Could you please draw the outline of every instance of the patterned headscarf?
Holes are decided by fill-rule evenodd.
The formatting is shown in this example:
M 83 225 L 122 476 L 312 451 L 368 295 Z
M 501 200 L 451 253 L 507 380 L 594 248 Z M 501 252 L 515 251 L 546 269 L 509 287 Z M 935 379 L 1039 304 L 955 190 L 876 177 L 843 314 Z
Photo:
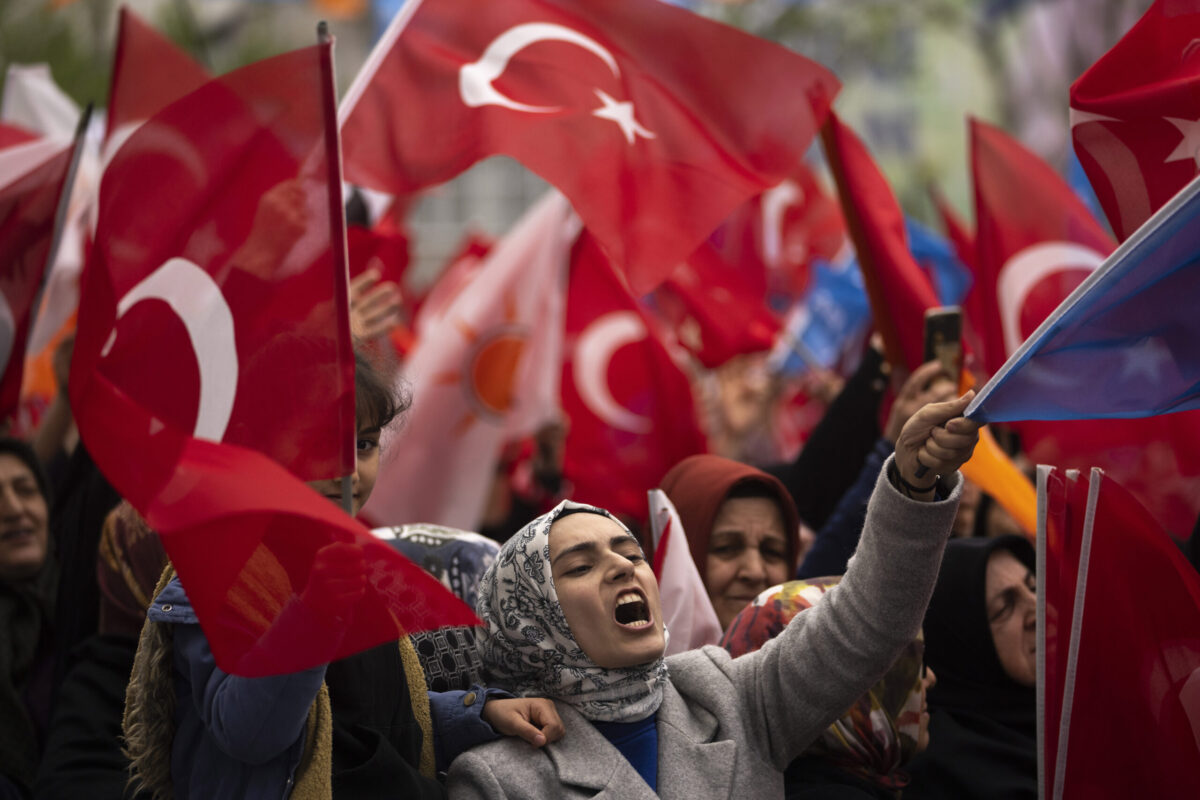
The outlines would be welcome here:
M 804 755 L 822 758 L 847 771 L 889 788 L 900 788 L 908 782 L 908 776 L 899 768 L 915 754 L 920 727 L 923 643 L 919 637 L 907 646 L 884 677 L 861 697 L 811 745 Z M 754 651 L 779 633 L 795 615 L 812 606 L 831 588 L 840 581 L 841 577 L 825 577 L 785 583 L 765 590 L 734 619 L 720 643 L 735 657 Z
M 495 559 L 499 548 L 497 543 L 476 533 L 424 523 L 376 529 L 372 532 L 431 574 L 472 608 L 477 604 L 478 586 L 483 574 Z M 469 689 L 472 685 L 485 683 L 484 671 L 476 643 L 477 627 L 451 626 L 429 631 L 409 633 L 409 637 L 418 655 L 429 690 L 437 692 Z
M 620 523 L 608 511 L 567 500 L 525 526 L 503 545 L 497 558 L 480 581 L 477 613 L 484 624 L 477 634 L 480 655 L 495 684 L 521 696 L 544 695 L 572 705 L 588 720 L 628 722 L 645 719 L 658 710 L 667 676 L 666 663 L 661 657 L 651 663 L 627 668 L 608 669 L 595 665 L 576 642 L 560 605 L 551 575 L 549 537 L 550 528 L 557 519 L 572 513 L 596 513 Z

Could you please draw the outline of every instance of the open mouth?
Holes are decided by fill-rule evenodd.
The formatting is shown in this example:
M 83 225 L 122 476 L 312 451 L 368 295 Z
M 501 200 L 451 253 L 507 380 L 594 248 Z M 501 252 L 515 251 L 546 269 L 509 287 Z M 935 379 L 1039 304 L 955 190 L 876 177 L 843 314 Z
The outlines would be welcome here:
M 623 592 L 618 596 L 614 616 L 616 622 L 624 627 L 631 628 L 643 628 L 651 623 L 649 606 L 644 597 L 639 591 L 628 590 Z

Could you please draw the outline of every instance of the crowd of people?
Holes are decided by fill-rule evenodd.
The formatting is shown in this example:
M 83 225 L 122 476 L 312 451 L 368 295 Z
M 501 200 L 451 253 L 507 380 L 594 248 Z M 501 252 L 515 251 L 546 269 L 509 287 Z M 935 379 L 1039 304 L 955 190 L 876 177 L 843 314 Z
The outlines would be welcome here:
M 721 644 L 664 657 L 667 638 L 649 536 L 633 522 L 572 499 L 561 473 L 562 423 L 508 454 L 534 471 L 537 492 L 503 502 L 483 535 L 413 522 L 376 532 L 475 607 L 484 625 L 418 633 L 301 672 L 256 679 L 229 674 L 218 667 L 197 615 L 156 534 L 106 482 L 81 445 L 59 437 L 46 463 L 26 441 L 0 440 L 0 612 L 6 645 L 0 652 L 0 798 L 427 797 L 727 797 L 1033 797 L 1036 793 L 1034 558 L 1030 543 L 976 521 L 979 492 L 957 472 L 976 446 L 977 425 L 961 416 L 967 401 L 932 361 L 905 377 L 891 376 L 878 348 L 870 346 L 797 456 L 789 462 L 756 466 L 711 453 L 686 458 L 663 475 L 659 484 L 679 514 L 691 555 L 724 635 Z M 367 588 L 361 547 L 341 541 L 318 550 L 305 591 L 272 628 L 272 636 L 312 636 L 337 629 Z M 370 497 L 379 466 L 381 432 L 403 416 L 408 403 L 362 339 L 356 351 L 357 468 L 351 479 L 354 512 Z M 342 485 L 332 478 L 309 485 L 336 502 Z M 502 495 L 516 470 L 509 463 L 496 472 Z M 881 427 L 881 407 L 890 381 L 896 391 Z

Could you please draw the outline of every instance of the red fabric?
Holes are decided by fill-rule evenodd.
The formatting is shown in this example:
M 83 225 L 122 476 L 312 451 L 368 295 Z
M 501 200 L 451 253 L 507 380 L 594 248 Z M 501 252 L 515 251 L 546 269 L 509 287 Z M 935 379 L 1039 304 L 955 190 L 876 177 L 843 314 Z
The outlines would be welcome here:
M 985 369 L 989 373 L 995 372 L 1015 349 L 1114 248 L 1115 243 L 1069 187 L 1051 168 L 1003 131 L 972 118 L 969 130 L 975 194 L 977 261 L 977 281 L 974 291 L 985 314 L 980 329 L 983 335 Z M 1014 287 L 1008 291 L 1001 289 L 1000 283 Z
M 704 243 L 688 260 L 677 267 L 656 294 L 656 305 L 675 330 L 680 342 L 692 352 L 706 368 L 715 368 L 736 356 L 771 349 L 782 322 L 768 309 L 765 282 L 754 279 L 762 275 L 751 268 L 726 262 L 709 243 Z
M 128 134 L 130 128 L 149 118 L 177 99 L 199 88 L 209 80 L 207 72 L 187 54 L 125 6 L 120 9 L 117 43 L 108 107 L 106 137 L 109 142 L 119 144 Z
M 808 287 L 814 259 L 833 261 L 846 245 L 846 231 L 839 203 L 822 185 L 806 162 L 802 162 L 787 178 L 738 208 L 710 238 L 712 245 L 728 263 L 738 265 L 739 269 L 763 274 L 768 291 L 790 300 L 798 299 Z
M 380 272 L 382 281 L 391 281 L 399 286 L 403 283 L 405 274 L 409 265 L 409 246 L 408 237 L 401 233 L 387 234 L 357 226 L 347 228 L 348 262 L 349 274 L 352 279 L 370 268 L 375 268 Z
M 0 149 L 27 142 L 39 137 L 35 134 L 30 132 L 19 126 L 4 123 L 0 123 Z
M 971 121 L 971 146 L 975 185 L 979 274 L 976 288 L 989 315 L 983 326 L 986 370 L 993 372 L 1059 303 L 1112 251 L 1114 243 L 1065 183 L 1050 168 L 1001 131 L 983 123 Z M 1144 419 L 1014 424 L 1021 433 L 1023 447 L 1034 462 L 1084 470 L 1098 465 L 1134 493 L 1164 527 L 1181 537 L 1187 537 L 1200 510 L 1200 411 Z M 1002 280 L 1017 288 L 1006 293 L 998 287 Z
M 584 233 L 573 249 L 566 309 L 566 344 L 561 387 L 562 407 L 569 421 L 564 460 L 564 476 L 575 485 L 574 499 L 603 507 L 615 513 L 644 522 L 647 517 L 646 491 L 655 487 L 668 468 L 684 457 L 706 450 L 706 440 L 698 425 L 688 377 L 676 365 L 648 319 L 592 237 Z
M 472 621 L 473 615 L 415 566 L 376 543 L 365 529 L 288 473 L 311 479 L 346 474 L 347 454 L 353 459 L 354 396 L 344 268 L 335 257 L 336 225 L 343 224 L 336 170 L 327 160 L 334 102 L 329 44 L 267 59 L 218 78 L 163 110 L 136 130 L 108 167 L 101 188 L 95 250 L 85 274 L 70 384 L 71 399 L 83 440 L 104 474 L 158 532 L 189 594 L 221 668 L 244 676 L 287 672 L 336 659 L 415 629 Z M 335 629 L 298 631 L 290 625 L 298 608 L 320 609 L 321 593 L 307 583 L 315 553 L 333 542 L 357 542 L 364 552 L 366 592 Z M 150 286 L 152 302 L 131 302 L 136 286 Z
M 1157 0 L 1116 45 L 1077 79 L 1070 89 L 1072 136 L 1075 150 L 1107 217 L 1119 239 L 1123 240 L 1197 174 L 1197 149 L 1200 145 L 1200 55 L 1195 43 L 1200 26 L 1200 5 L 1193 0 Z
M 50 258 L 56 214 L 66 179 L 73 149 L 34 139 L 5 149 L 0 159 L 0 297 L 5 307 L 0 310 L 0 401 L 0 420 L 9 419 L 16 413 L 20 398 L 31 313 Z
M 984 351 L 982 327 L 986 318 L 979 288 L 980 280 L 975 236 L 965 221 L 961 219 L 937 187 L 931 185 L 929 191 L 931 199 L 946 234 L 952 245 L 959 260 L 972 275 L 972 284 L 962 302 L 964 313 L 963 337 L 971 353 L 981 358 Z
M 1045 600 L 1045 621 L 1039 632 L 1038 650 L 1044 654 L 1044 670 L 1040 678 L 1044 699 L 1044 749 L 1049 758 L 1046 767 L 1046 784 L 1053 787 L 1054 759 L 1058 746 L 1063 697 L 1069 654 L 1071 630 L 1088 487 L 1086 476 L 1081 481 L 1077 470 L 1066 471 L 1043 466 L 1045 489 L 1039 489 L 1039 513 L 1045 515 L 1044 521 L 1039 519 L 1038 546 L 1045 549 L 1044 566 L 1037 578 L 1039 593 Z
M 637 296 L 650 291 L 740 203 L 785 178 L 802 157 L 840 85 L 828 70 L 795 53 L 665 3 L 630 0 L 518 0 L 483 4 L 472 0 L 425 0 L 403 27 L 393 26 L 377 48 L 376 69 L 347 96 L 348 115 L 343 126 L 347 180 L 402 195 L 447 180 L 487 155 L 508 154 L 562 190 L 615 264 L 622 265 Z M 613 120 L 623 113 L 628 118 L 624 127 Z M 481 62 L 489 47 L 496 59 Z
M 1100 487 L 1094 510 L 1090 554 L 1077 570 L 1086 583 L 1078 641 L 1078 667 L 1075 673 L 1063 785 L 1065 798 L 1183 797 L 1193 794 L 1200 755 L 1200 577 L 1137 500 L 1111 477 L 1092 471 L 1089 482 Z M 1087 509 L 1078 503 L 1085 493 L 1076 490 L 1072 513 L 1081 518 Z M 1053 765 L 1055 753 L 1047 752 L 1047 762 Z M 1115 765 L 1109 769 L 1097 769 L 1097 764 Z M 1075 585 L 1061 587 L 1074 594 Z
M 928 275 L 913 258 L 908 247 L 903 213 L 889 186 L 865 147 L 852 130 L 831 113 L 822 134 L 828 160 L 837 181 L 847 225 L 856 248 L 876 327 L 883 338 L 889 362 L 913 370 L 923 362 L 924 311 L 940 304 Z

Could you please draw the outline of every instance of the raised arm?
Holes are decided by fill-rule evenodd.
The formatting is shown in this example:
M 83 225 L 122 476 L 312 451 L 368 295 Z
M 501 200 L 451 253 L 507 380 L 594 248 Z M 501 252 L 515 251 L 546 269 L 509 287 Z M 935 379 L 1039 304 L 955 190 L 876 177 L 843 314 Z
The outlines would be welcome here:
M 758 740 L 754 743 L 781 770 L 884 673 L 903 647 L 916 636 L 936 578 L 942 551 L 956 511 L 961 480 L 956 471 L 972 452 L 979 427 L 960 416 L 970 399 L 971 393 L 957 400 L 927 405 L 913 415 L 898 438 L 896 454 L 884 464 L 869 504 L 863 536 L 842 582 L 816 606 L 798 615 L 783 633 L 755 654 L 719 664 L 730 676 L 749 719 L 747 727 Z M 916 478 L 919 464 L 929 468 L 925 479 Z M 928 491 L 906 489 L 902 480 L 920 489 L 929 483 Z M 933 486 L 937 475 L 944 476 L 938 487 Z

